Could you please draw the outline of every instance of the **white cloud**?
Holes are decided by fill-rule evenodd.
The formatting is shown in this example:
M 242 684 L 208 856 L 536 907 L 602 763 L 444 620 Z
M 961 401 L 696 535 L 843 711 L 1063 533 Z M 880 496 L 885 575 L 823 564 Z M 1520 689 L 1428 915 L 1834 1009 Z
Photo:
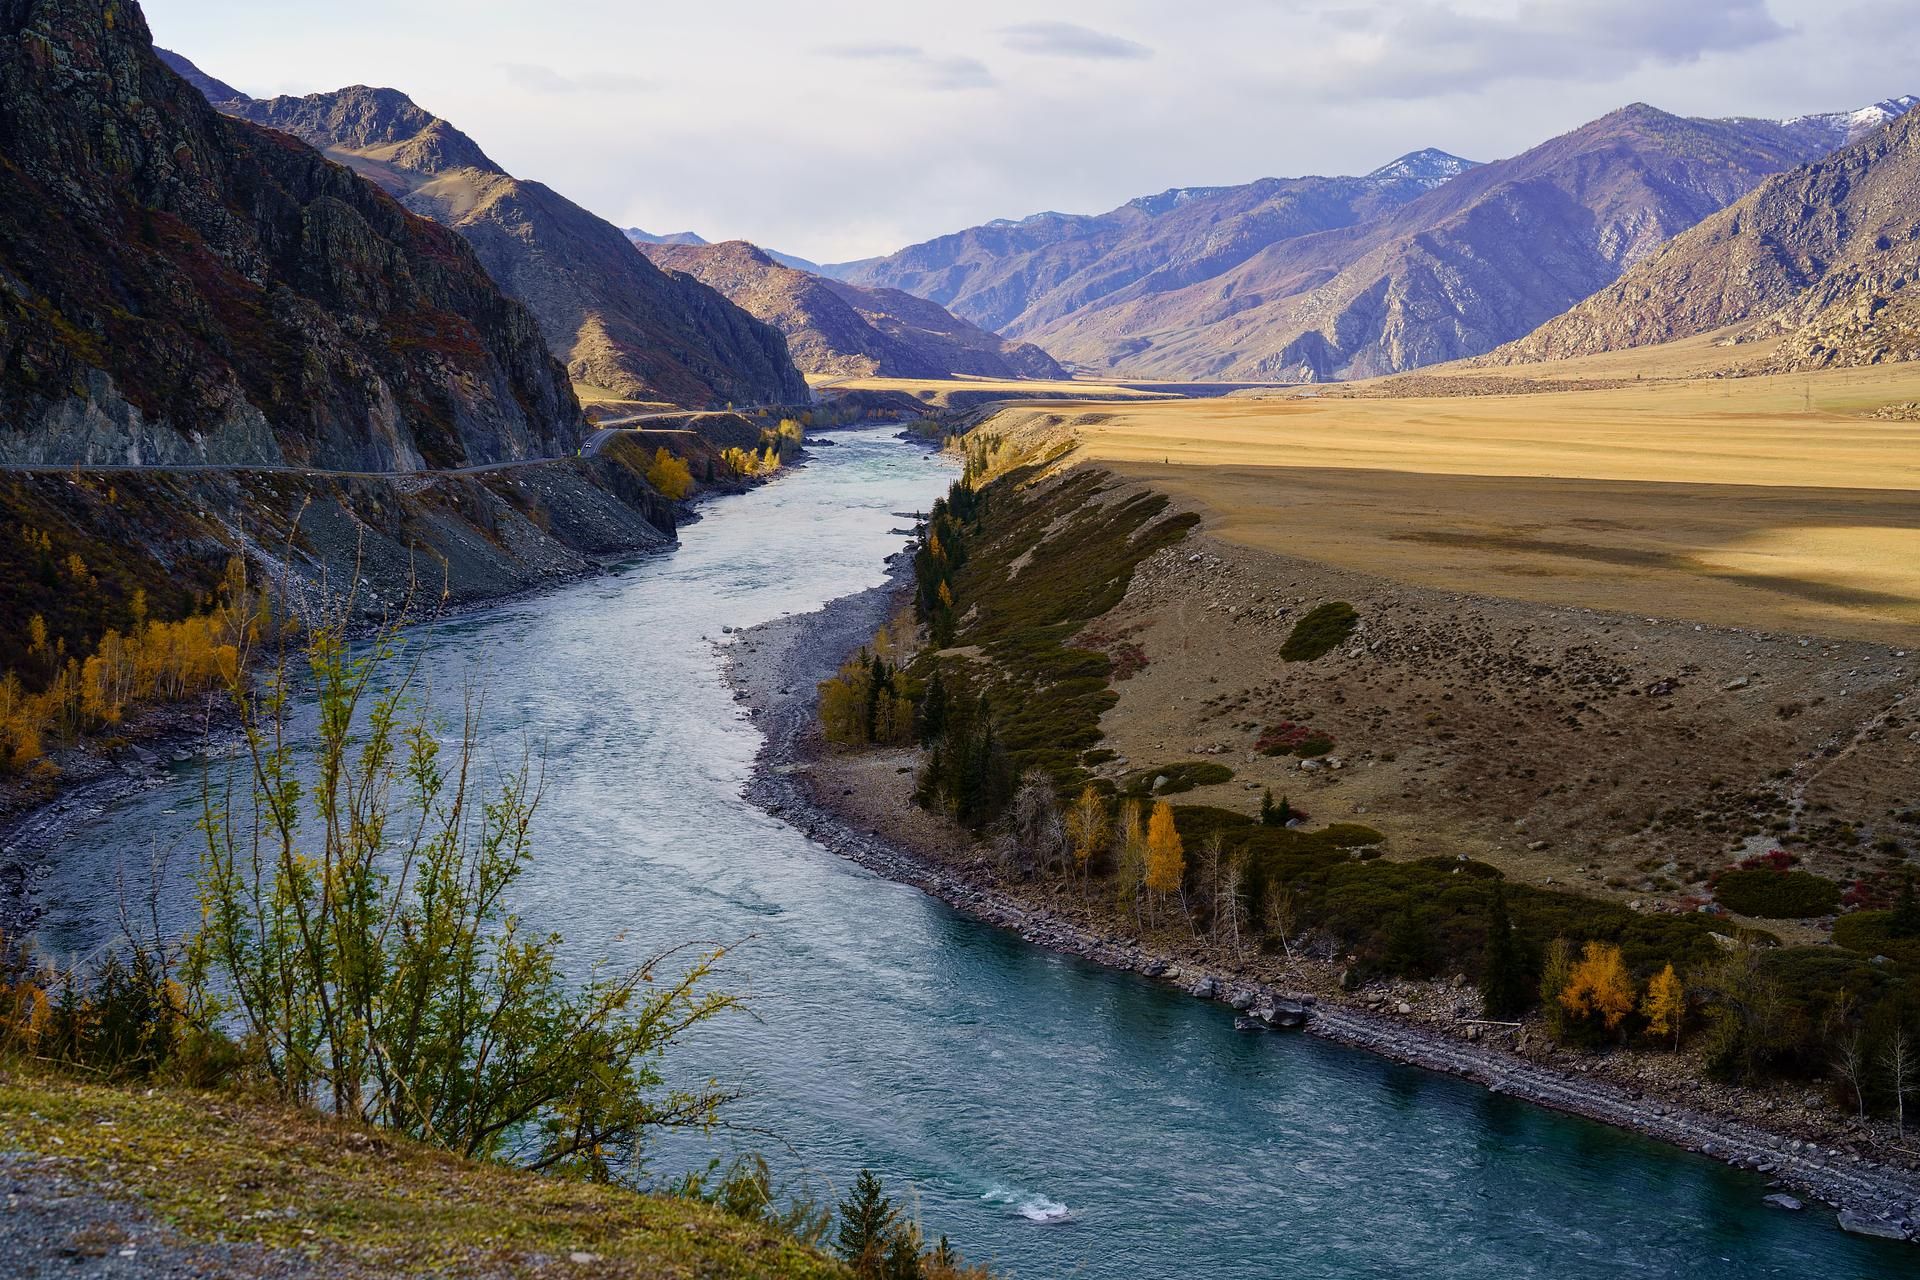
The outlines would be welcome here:
M 1008 47 L 1024 53 L 1084 59 L 1135 60 L 1153 57 L 1153 50 L 1144 44 L 1069 22 L 1053 21 L 1032 21 L 1002 28 L 1002 34 Z
M 987 66 L 976 58 L 958 55 L 935 55 L 916 45 L 891 42 L 855 42 L 847 44 L 825 46 L 819 52 L 830 58 L 853 61 L 892 63 L 904 69 L 912 83 L 939 90 L 952 90 L 986 88 L 997 82 Z

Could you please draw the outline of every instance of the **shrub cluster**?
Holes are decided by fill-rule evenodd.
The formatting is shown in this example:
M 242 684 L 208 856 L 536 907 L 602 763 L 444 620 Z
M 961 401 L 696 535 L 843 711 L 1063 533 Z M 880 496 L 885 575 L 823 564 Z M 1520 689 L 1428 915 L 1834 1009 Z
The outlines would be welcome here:
M 1343 601 L 1323 603 L 1307 613 L 1295 625 L 1281 649 L 1281 658 L 1288 662 L 1311 661 L 1323 656 L 1343 642 L 1358 626 L 1358 616 L 1351 604 Z

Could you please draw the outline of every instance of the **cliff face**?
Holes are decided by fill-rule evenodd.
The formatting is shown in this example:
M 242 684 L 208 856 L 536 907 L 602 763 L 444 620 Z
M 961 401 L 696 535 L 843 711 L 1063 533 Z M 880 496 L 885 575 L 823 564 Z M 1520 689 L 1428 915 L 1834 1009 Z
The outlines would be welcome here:
M 384 188 L 411 211 L 460 232 L 501 287 L 532 310 L 549 347 L 574 379 L 626 399 L 659 400 L 696 407 L 805 403 L 810 397 L 780 333 L 695 280 L 662 271 L 635 250 L 621 231 L 545 186 L 509 175 L 456 127 L 424 110 L 397 90 L 356 86 L 328 93 L 260 100 L 238 96 L 216 103 L 222 111 L 293 135 Z
M 1770 179 L 1746 198 L 1677 238 L 1618 282 L 1488 359 L 1511 364 L 1664 343 L 1738 324 L 1734 340 L 1777 343 L 1771 366 L 1792 369 L 1920 357 L 1920 137 L 1920 113 L 1903 115 L 1825 159 Z
M 502 295 L 459 237 L 422 219 L 293 138 L 220 117 L 192 87 L 159 62 L 139 8 L 110 0 L 0 0 L 0 459 L 56 462 L 261 461 L 372 469 L 442 466 L 563 453 L 575 447 L 584 428 L 577 401 L 526 309 Z
M 783 265 L 766 252 L 742 240 L 711 245 L 647 244 L 637 246 L 659 265 L 696 277 L 784 334 L 796 361 L 808 374 L 842 376 L 944 377 L 956 374 L 1001 378 L 1060 378 L 1065 372 L 1046 352 L 1031 344 L 1011 341 L 955 316 L 937 304 L 896 289 L 855 286 Z

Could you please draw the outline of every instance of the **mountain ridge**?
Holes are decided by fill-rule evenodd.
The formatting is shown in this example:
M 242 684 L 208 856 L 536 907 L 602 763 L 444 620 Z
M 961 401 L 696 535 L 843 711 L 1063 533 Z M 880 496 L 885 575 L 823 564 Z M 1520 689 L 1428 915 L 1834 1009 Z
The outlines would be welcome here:
M 262 462 L 381 470 L 508 460 L 570 452 L 585 430 L 577 399 L 526 309 L 500 292 L 466 244 L 292 138 L 223 116 L 157 56 L 140 9 L 67 0 L 12 0 L 0 10 L 0 422 L 0 458 L 38 462 Z
M 738 240 L 709 245 L 647 244 L 637 247 L 664 267 L 693 274 L 786 334 L 796 361 L 808 374 L 834 376 L 944 377 L 959 374 L 1004 378 L 1059 378 L 1065 373 L 1043 349 L 1003 338 L 955 316 L 937 304 L 902 291 L 861 287 L 785 266 L 760 247 Z
M 351 86 L 333 92 L 269 99 L 238 98 L 214 104 L 230 115 L 291 134 L 373 182 L 411 211 L 451 228 L 472 244 L 482 263 L 507 292 L 530 307 L 551 350 L 575 381 L 630 400 L 664 400 L 697 407 L 807 401 L 808 392 L 779 335 L 695 280 L 661 272 L 633 249 L 623 233 L 545 185 L 508 174 L 474 140 L 397 89 Z
M 1920 149 L 1920 113 L 1906 112 L 1831 155 L 1769 179 L 1747 197 L 1680 235 L 1613 285 L 1483 359 L 1490 364 L 1517 364 L 1653 345 L 1737 326 L 1728 344 L 1769 343 L 1764 368 L 1793 369 L 1913 359 L 1920 351 Z

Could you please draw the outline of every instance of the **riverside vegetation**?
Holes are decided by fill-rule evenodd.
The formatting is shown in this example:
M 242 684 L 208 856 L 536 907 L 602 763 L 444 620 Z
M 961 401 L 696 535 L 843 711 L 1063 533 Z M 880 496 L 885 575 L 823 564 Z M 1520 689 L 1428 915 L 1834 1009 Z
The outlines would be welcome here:
M 1920 908 L 1911 876 L 1899 882 L 1888 906 L 1841 916 L 1833 947 L 1783 946 L 1774 935 L 1701 914 L 1652 914 L 1567 892 L 1508 882 L 1499 869 L 1459 854 L 1401 861 L 1385 856 L 1383 835 L 1353 822 L 1312 829 L 1287 799 L 1266 795 L 1258 818 L 1214 806 L 1172 804 L 1167 795 L 1232 774 L 1219 764 L 1172 763 L 1114 780 L 1092 774 L 1112 753 L 1097 744 L 1116 669 L 1110 653 L 1081 646 L 1146 556 L 1181 539 L 1194 520 L 1088 466 L 1049 479 L 1015 458 L 991 480 L 993 443 L 966 442 L 967 475 L 931 512 L 916 556 L 913 607 L 821 690 L 825 736 L 839 746 L 916 742 L 921 749 L 916 801 L 984 841 L 1008 881 L 1059 884 L 1110 926 L 1175 947 L 1200 947 L 1231 969 L 1264 955 L 1335 967 L 1348 990 L 1378 978 L 1472 981 L 1486 1020 L 1529 1024 L 1572 1051 L 1601 1054 L 1636 1045 L 1725 1081 L 1820 1081 L 1841 1115 L 1888 1118 L 1901 1133 L 1920 1093 Z M 1803 915 L 1802 898 L 1832 888 L 1780 859 L 1728 870 L 1720 881 L 1758 914 Z M 1352 606 L 1335 601 L 1304 614 L 1288 641 L 1288 659 L 1309 662 L 1340 645 L 1357 623 Z
M 41 1114 L 107 1112 L 155 1150 L 188 1134 L 217 1148 L 244 1145 L 248 1126 L 276 1133 L 282 1176 L 310 1167 L 355 1182 L 355 1201 L 399 1193 L 340 1168 L 326 1133 L 383 1132 L 405 1165 L 457 1177 L 424 1153 L 431 1148 L 474 1163 L 471 1179 L 485 1186 L 490 1165 L 700 1202 L 752 1230 L 712 1230 L 710 1267 L 744 1239 L 777 1259 L 777 1274 L 841 1274 L 821 1250 L 830 1245 L 849 1275 L 894 1278 L 974 1275 L 945 1238 L 930 1243 L 866 1173 L 835 1212 L 775 1187 L 765 1162 L 749 1156 L 674 1179 L 647 1166 L 648 1137 L 672 1128 L 714 1129 L 731 1096 L 719 1083 L 670 1084 L 666 1055 L 689 1030 L 740 1007 L 713 982 L 726 948 L 665 948 L 640 965 L 565 973 L 557 934 L 530 934 L 512 910 L 513 888 L 534 856 L 541 778 L 530 760 L 488 779 L 476 762 L 478 695 L 470 692 L 452 727 L 435 714 L 403 634 L 392 627 L 354 641 L 347 607 L 302 622 L 251 587 L 237 564 L 208 629 L 208 673 L 231 700 L 240 730 L 239 764 L 227 778 L 207 777 L 200 820 L 199 925 L 183 938 L 167 937 L 123 903 L 121 936 L 82 962 L 57 970 L 0 936 L 0 1109 L 33 1120 L 27 1146 L 56 1141 Z M 154 1204 L 192 1234 L 217 1234 L 232 1223 L 173 1188 L 153 1191 Z M 433 1240 L 451 1252 L 500 1246 L 463 1218 Z M 167 1162 L 207 1194 L 235 1180 L 205 1161 Z M 149 1113 L 107 1086 L 132 1082 L 166 1091 Z M 642 1232 L 609 1248 L 658 1264 L 661 1244 Z M 294 732 L 296 703 L 318 710 L 311 736 Z M 336 1234 L 349 1253 L 382 1241 Z M 615 1221 L 641 1219 L 603 1198 Z M 765 1274 L 729 1261 L 722 1274 Z

